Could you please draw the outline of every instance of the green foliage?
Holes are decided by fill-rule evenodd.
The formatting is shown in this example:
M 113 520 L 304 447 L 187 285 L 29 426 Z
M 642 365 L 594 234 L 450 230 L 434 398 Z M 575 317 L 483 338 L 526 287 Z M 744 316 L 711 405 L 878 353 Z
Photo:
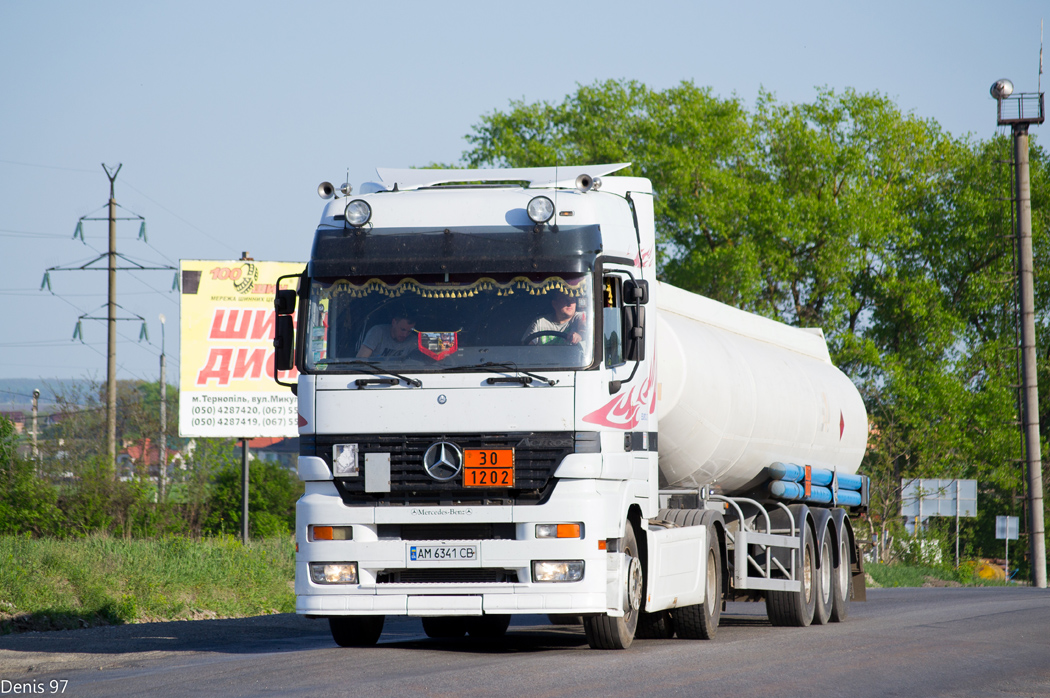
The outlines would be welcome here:
M 294 611 L 294 595 L 288 582 L 294 577 L 294 546 L 287 537 L 255 541 L 246 548 L 232 538 L 214 538 L 195 541 L 181 537 L 166 537 L 154 541 L 124 540 L 95 535 L 75 540 L 36 539 L 25 536 L 0 536 L 0 632 L 58 629 L 152 620 L 242 616 Z
M 18 457 L 16 438 L 13 423 L 0 415 L 0 535 L 27 531 L 38 535 L 56 531 L 62 515 L 56 504 L 57 497 L 54 488 L 38 477 L 33 463 Z
M 304 490 L 303 484 L 290 472 L 276 463 L 254 461 L 249 466 L 249 529 L 252 537 L 267 537 L 293 533 L 295 524 L 295 503 Z M 206 530 L 211 533 L 232 534 L 241 531 L 242 511 L 242 472 L 240 463 L 224 467 L 216 473 L 211 496 L 211 513 L 205 525 Z
M 1018 515 L 1013 496 L 1023 488 L 1016 420 L 1011 220 L 1010 142 L 1001 136 L 984 142 L 951 136 L 934 121 L 903 113 L 885 95 L 819 89 L 813 102 L 786 105 L 763 91 L 750 111 L 738 98 L 723 99 L 688 82 L 660 91 L 634 81 L 610 81 L 580 87 L 559 103 L 512 101 L 507 110 L 486 114 L 465 138 L 472 148 L 462 156 L 468 166 L 528 166 L 631 162 L 624 174 L 649 177 L 654 186 L 660 278 L 678 286 L 790 324 L 823 327 L 834 360 L 859 386 L 869 411 L 870 445 L 861 468 L 873 478 L 872 514 L 883 529 L 898 516 L 901 477 L 965 477 L 980 481 L 982 502 Z M 1031 149 L 1033 227 L 1037 297 L 1050 297 L 1050 268 L 1037 262 L 1050 252 L 1050 159 L 1037 145 Z M 1038 303 L 1039 355 L 1050 354 L 1047 305 Z M 986 547 L 986 531 L 966 530 L 964 543 Z M 1042 397 L 1042 434 L 1050 428 L 1050 402 Z M 1050 366 L 1043 364 L 1041 385 L 1050 386 Z

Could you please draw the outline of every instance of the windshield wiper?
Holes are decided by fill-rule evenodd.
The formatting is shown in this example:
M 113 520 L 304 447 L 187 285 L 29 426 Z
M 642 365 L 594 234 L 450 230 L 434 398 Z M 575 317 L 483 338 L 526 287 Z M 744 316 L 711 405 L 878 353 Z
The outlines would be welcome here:
M 372 375 L 391 375 L 415 387 L 422 387 L 422 383 L 419 379 L 410 378 L 390 370 L 382 368 L 374 363 L 358 359 L 349 361 L 343 361 L 323 359 L 317 363 L 333 366 L 335 365 L 342 366 L 363 366 L 372 369 L 363 371 Z
M 482 369 L 494 373 L 500 373 L 505 371 L 498 371 L 493 369 L 501 368 L 507 371 L 511 371 L 522 375 L 517 377 L 492 378 L 486 379 L 490 385 L 501 382 L 519 382 L 524 386 L 529 386 L 534 379 L 540 382 L 546 383 L 550 386 L 556 385 L 559 381 L 548 378 L 537 374 L 522 370 L 512 364 L 506 363 L 486 362 L 484 363 L 467 366 L 459 366 L 455 368 L 462 371 L 476 369 Z M 530 380 L 526 381 L 522 376 L 527 376 Z

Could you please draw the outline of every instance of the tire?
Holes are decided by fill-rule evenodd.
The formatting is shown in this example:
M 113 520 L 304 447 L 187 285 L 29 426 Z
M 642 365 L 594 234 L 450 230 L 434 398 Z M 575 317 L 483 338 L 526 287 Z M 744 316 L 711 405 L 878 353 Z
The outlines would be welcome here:
M 824 531 L 819 549 L 818 566 L 816 578 L 815 599 L 816 599 L 813 622 L 818 625 L 825 625 L 829 622 L 832 610 L 833 600 L 833 571 L 834 545 L 831 528 L 833 524 L 829 522 Z
M 803 521 L 802 526 L 803 544 L 801 549 L 802 559 L 799 568 L 800 589 L 796 592 L 770 591 L 766 594 L 767 615 L 772 625 L 779 626 L 808 627 L 813 620 L 816 602 L 815 585 L 817 574 L 815 559 L 815 551 L 811 531 L 808 522 Z
M 641 639 L 669 639 L 674 637 L 676 631 L 673 618 L 670 611 L 665 610 L 652 613 L 640 612 L 635 637 Z
M 676 631 L 679 637 L 685 639 L 713 639 L 718 627 L 722 605 L 722 569 L 721 547 L 715 527 L 707 523 L 707 555 L 705 585 L 705 599 L 703 603 L 679 608 L 673 611 Z
M 626 583 L 630 608 L 620 617 L 613 617 L 606 614 L 587 615 L 583 617 L 583 625 L 589 645 L 594 649 L 625 649 L 630 646 L 634 638 L 638 623 L 642 601 L 641 589 L 643 580 L 637 538 L 632 524 L 628 521 L 621 551 L 626 553 L 631 561 L 628 570 Z
M 372 646 L 376 644 L 381 635 L 385 620 L 385 615 L 377 616 L 341 616 L 329 617 L 329 623 L 332 636 L 337 645 L 344 647 L 361 647 Z
M 842 525 L 839 537 L 839 563 L 833 571 L 833 594 L 831 616 L 831 622 L 842 622 L 848 617 L 852 598 L 852 571 L 850 551 L 850 538 L 848 529 L 846 525 Z
M 472 638 L 489 639 L 494 639 L 502 637 L 505 635 L 512 617 L 508 614 L 497 615 L 493 614 L 476 617 L 471 617 L 466 619 L 466 631 Z
M 423 629 L 426 635 L 431 638 L 442 639 L 460 638 L 464 636 L 468 629 L 468 618 L 454 616 L 434 617 L 428 616 L 422 618 Z

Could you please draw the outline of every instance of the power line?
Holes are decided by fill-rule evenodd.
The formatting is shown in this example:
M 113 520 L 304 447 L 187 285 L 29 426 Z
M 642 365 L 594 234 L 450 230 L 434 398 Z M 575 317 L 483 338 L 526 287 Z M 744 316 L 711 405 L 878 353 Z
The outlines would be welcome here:
M 63 167 L 38 164 L 2 159 L 0 160 L 3 163 L 38 168 L 87 173 L 92 174 L 96 174 L 95 170 L 88 170 L 84 169 Z
M 160 203 L 133 185 L 125 178 L 124 184 L 160 208 L 203 235 L 214 242 L 215 242 L 230 250 L 235 249 L 227 243 L 220 239 L 213 236 L 197 226 L 183 218 Z

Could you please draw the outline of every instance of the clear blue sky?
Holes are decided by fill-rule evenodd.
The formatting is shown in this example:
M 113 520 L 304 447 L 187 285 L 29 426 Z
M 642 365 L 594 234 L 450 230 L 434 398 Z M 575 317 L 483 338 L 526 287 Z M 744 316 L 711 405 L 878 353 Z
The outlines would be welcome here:
M 243 250 L 262 260 L 306 260 L 322 203 L 314 191 L 321 180 L 358 183 L 374 178 L 374 168 L 457 161 L 466 146 L 463 137 L 485 112 L 506 108 L 511 99 L 558 101 L 581 83 L 628 77 L 662 89 L 686 79 L 752 105 L 761 87 L 790 102 L 811 100 L 816 86 L 883 92 L 915 115 L 935 119 L 952 133 L 987 138 L 995 133 L 995 106 L 987 91 L 996 78 L 1009 77 L 1022 92 L 1036 89 L 1041 18 L 1050 6 L 1036 1 L 843 3 L 839 2 L 414 2 L 48 2 L 1 0 L 0 22 L 0 299 L 7 307 L 0 330 L 0 378 L 105 377 L 105 328 L 102 322 L 84 322 L 84 343 L 70 341 L 80 314 L 104 315 L 105 272 L 61 272 L 50 275 L 55 295 L 38 291 L 45 267 L 86 261 L 106 248 L 106 223 L 86 223 L 87 246 L 71 238 L 78 218 L 106 204 L 109 186 L 99 163 L 124 163 L 115 187 L 118 202 L 148 220 L 149 245 L 136 241 L 137 224 L 119 226 L 118 251 L 142 261 L 238 258 Z M 118 275 L 119 304 L 148 320 L 151 344 L 139 343 L 137 323 L 120 323 L 119 377 L 157 380 L 161 313 L 166 314 L 170 382 L 177 382 L 178 302 L 169 272 L 145 272 Z

